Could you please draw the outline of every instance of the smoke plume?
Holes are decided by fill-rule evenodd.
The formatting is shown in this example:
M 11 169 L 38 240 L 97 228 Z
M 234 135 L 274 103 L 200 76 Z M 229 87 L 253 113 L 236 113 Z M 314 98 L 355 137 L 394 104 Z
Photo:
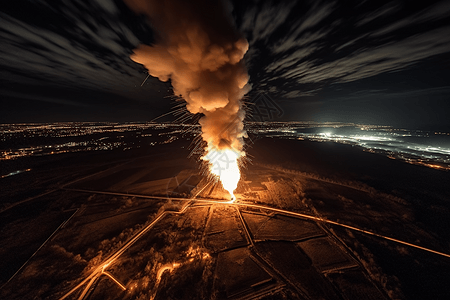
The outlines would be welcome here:
M 248 74 L 242 59 L 248 48 L 248 43 L 236 30 L 232 23 L 229 10 L 225 2 L 208 0 L 187 1 L 183 0 L 125 0 L 129 7 L 138 13 L 147 15 L 156 32 L 156 42 L 154 46 L 142 45 L 135 49 L 131 59 L 145 66 L 151 76 L 158 77 L 162 82 L 170 79 L 175 94 L 181 96 L 187 103 L 188 112 L 205 114 L 200 120 L 203 140 L 207 142 L 209 149 L 231 149 L 243 156 L 243 138 L 246 134 L 243 128 L 244 113 L 241 102 L 242 97 L 251 89 L 248 83 Z

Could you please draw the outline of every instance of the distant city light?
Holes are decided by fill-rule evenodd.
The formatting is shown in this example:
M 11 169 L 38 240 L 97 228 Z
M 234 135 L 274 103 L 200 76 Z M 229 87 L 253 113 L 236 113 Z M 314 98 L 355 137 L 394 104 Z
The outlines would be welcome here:
M 199 125 L 155 123 L 148 122 L 140 123 L 124 123 L 106 122 L 100 123 L 66 122 L 64 123 L 32 124 L 0 124 L 0 139 L 4 148 L 0 148 L 0 160 L 8 160 L 31 156 L 40 156 L 87 151 L 109 151 L 117 149 L 126 150 L 135 149 L 144 146 L 155 146 L 159 144 L 168 144 L 180 139 L 191 140 L 200 133 Z M 251 139 L 254 135 L 272 138 L 285 138 L 323 142 L 327 141 L 358 146 L 367 152 L 378 153 L 394 159 L 399 159 L 409 163 L 416 164 L 438 169 L 450 169 L 450 133 L 444 132 L 401 129 L 388 126 L 366 125 L 350 123 L 328 122 L 323 123 L 311 122 L 247 122 L 246 129 Z M 16 175 L 29 170 L 18 170 L 4 175 L 0 178 Z M 21 145 L 14 148 L 6 145 Z

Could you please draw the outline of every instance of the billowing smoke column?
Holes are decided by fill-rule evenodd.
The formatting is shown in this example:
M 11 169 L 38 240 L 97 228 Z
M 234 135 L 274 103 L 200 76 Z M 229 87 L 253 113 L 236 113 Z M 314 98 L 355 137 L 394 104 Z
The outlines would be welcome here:
M 199 121 L 202 128 L 202 137 L 207 143 L 207 154 L 202 159 L 212 162 L 211 171 L 221 178 L 222 183 L 232 196 L 240 177 L 237 159 L 243 156 L 243 138 L 246 134 L 243 128 L 244 112 L 240 101 L 250 89 L 247 72 L 242 58 L 248 49 L 248 43 L 233 27 L 229 11 L 224 2 L 211 0 L 188 1 L 184 0 L 124 0 L 132 9 L 149 17 L 157 33 L 156 44 L 152 46 L 142 45 L 135 49 L 131 58 L 136 62 L 144 65 L 148 70 L 150 75 L 165 81 L 170 79 L 175 93 L 185 99 L 189 112 L 205 114 Z

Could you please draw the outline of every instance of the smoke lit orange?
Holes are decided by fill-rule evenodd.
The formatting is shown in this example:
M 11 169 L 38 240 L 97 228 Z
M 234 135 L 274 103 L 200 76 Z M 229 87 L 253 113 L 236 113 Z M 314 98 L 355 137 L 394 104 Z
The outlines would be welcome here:
M 158 38 L 153 46 L 141 45 L 135 49 L 131 59 L 147 68 L 150 76 L 156 77 L 165 82 L 170 79 L 175 95 L 183 98 L 186 102 L 186 108 L 190 113 L 203 115 L 199 120 L 202 130 L 202 139 L 207 145 L 206 154 L 202 159 L 210 162 L 210 172 L 218 177 L 234 201 L 234 193 L 240 178 L 238 159 L 245 155 L 243 151 L 246 134 L 243 123 L 245 114 L 241 100 L 250 89 L 249 79 L 243 58 L 249 47 L 247 40 L 237 31 L 232 22 L 230 12 L 222 1 L 203 1 L 199 2 L 179 0 L 126 0 L 127 4 L 138 13 L 147 15 L 158 32 Z M 208 14 L 201 14 L 205 9 L 208 5 Z

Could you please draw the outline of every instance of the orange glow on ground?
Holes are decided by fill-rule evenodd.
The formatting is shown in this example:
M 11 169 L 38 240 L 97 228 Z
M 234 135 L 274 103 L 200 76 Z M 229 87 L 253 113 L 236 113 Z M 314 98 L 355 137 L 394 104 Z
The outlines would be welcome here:
M 180 266 L 180 264 L 178 263 L 169 263 L 164 265 L 158 270 L 157 275 L 157 283 L 158 281 L 158 284 L 161 279 L 162 274 L 166 271 L 172 272 L 173 270 L 174 269 Z
M 110 274 L 111 273 L 105 272 L 103 272 L 101 273 L 107 276 L 115 282 L 122 290 L 126 290 L 126 287 Z

